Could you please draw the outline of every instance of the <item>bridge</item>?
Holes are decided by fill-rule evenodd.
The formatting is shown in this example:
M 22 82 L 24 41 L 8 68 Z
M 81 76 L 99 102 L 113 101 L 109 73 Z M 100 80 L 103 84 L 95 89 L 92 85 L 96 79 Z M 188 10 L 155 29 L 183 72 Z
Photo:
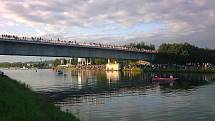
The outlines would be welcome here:
M 87 46 L 76 44 L 70 44 L 54 43 L 38 41 L 17 40 L 6 38 L 0 38 L 0 55 L 10 55 L 31 56 L 36 56 L 57 57 L 73 57 L 94 58 L 108 58 L 121 59 L 136 60 L 140 60 L 153 61 L 155 57 L 156 53 L 157 52 L 143 51 L 145 52 L 139 51 L 131 50 L 115 48 L 102 47 L 94 46 Z

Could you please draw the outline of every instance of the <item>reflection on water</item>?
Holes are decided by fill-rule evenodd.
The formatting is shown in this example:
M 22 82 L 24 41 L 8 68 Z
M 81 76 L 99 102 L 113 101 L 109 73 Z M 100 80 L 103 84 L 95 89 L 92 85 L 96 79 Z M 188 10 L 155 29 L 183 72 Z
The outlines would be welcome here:
M 147 120 L 156 121 L 160 120 L 179 121 L 189 120 L 202 121 L 209 120 L 207 121 L 215 120 L 215 98 L 214 93 L 215 85 L 213 82 L 215 79 L 215 75 L 209 74 L 177 74 L 173 75 L 180 79 L 175 82 L 164 82 L 160 83 L 150 81 L 154 74 L 152 73 L 133 73 L 129 72 L 107 71 L 64 71 L 64 74 L 58 75 L 54 70 L 38 70 L 38 73 L 33 70 L 5 70 L 5 73 L 11 77 L 31 85 L 32 89 L 42 94 L 44 94 L 50 97 L 54 100 L 56 105 L 60 106 L 62 110 L 71 112 L 85 121 L 126 121 L 140 121 Z M 169 75 L 168 73 L 164 73 L 161 75 Z
M 116 81 L 120 80 L 121 74 L 119 71 L 106 71 L 106 77 L 109 82 L 112 81 Z

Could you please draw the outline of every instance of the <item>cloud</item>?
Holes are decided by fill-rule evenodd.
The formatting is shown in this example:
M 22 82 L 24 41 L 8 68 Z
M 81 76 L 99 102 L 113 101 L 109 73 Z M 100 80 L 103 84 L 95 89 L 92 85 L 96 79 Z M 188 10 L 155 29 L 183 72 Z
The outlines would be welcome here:
M 4 19 L 8 19 L 8 25 L 4 26 L 10 26 L 14 24 L 24 24 L 39 31 L 36 32 L 47 34 L 54 33 L 67 33 L 65 38 L 86 39 L 93 40 L 104 39 L 103 42 L 107 41 L 112 42 L 117 39 L 124 39 L 128 43 L 132 41 L 147 41 L 147 42 L 159 44 L 163 42 L 190 42 L 199 45 L 209 42 L 214 41 L 215 35 L 214 27 L 215 25 L 215 0 L 140 0 L 116 0 L 112 1 L 108 0 L 44 0 L 36 0 L 32 1 L 26 0 L 1 0 L 0 9 L 0 13 Z M 135 26 L 140 25 L 150 24 L 152 23 L 158 23 L 161 25 L 155 28 L 151 27 L 150 31 L 144 31 L 150 27 L 147 27 L 142 26 L 142 31 L 139 27 L 137 31 Z M 214 48 L 212 44 L 207 46 L 208 47 Z M 85 33 L 76 31 L 86 31 Z M 94 33 L 89 32 L 92 29 Z M 2 25 L 0 21 L 0 28 Z

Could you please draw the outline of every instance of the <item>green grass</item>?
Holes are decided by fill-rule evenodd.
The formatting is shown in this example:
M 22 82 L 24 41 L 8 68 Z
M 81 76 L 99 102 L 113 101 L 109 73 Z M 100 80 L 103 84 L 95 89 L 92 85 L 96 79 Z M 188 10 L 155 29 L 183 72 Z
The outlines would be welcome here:
M 18 82 L 9 78 L 6 76 L 0 76 L 0 121 L 80 121 L 70 113 L 63 112 L 59 109 L 61 108 L 56 107 L 51 103 L 44 97 L 30 90 L 25 84 L 21 84 Z

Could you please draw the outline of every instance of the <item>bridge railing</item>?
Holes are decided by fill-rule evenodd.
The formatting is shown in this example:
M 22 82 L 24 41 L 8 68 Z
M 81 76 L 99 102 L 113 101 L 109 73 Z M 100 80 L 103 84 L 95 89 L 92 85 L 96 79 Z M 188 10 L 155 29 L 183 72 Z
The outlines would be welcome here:
M 105 48 L 112 49 L 128 51 L 140 52 L 149 53 L 157 53 L 157 51 L 155 50 L 139 49 L 134 47 L 130 47 L 117 45 L 112 45 L 96 43 L 88 43 L 82 42 L 84 43 L 79 43 L 75 41 L 69 41 L 57 39 L 58 40 L 48 39 L 44 39 L 40 37 L 20 37 L 13 35 L 1 35 L 0 38 L 0 40 L 10 40 L 14 41 L 33 42 L 41 43 L 56 44 L 61 45 L 74 46 L 91 47 L 102 48 L 107 49 Z

